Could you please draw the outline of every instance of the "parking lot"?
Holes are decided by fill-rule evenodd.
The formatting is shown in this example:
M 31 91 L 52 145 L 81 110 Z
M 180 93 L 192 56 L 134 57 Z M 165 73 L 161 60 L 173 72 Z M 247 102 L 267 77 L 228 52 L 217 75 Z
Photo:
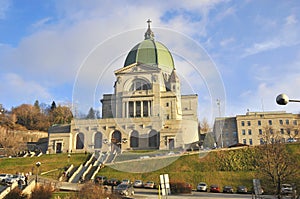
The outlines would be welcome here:
M 171 199 L 183 198 L 188 199 L 200 198 L 217 199 L 252 199 L 252 195 L 250 194 L 233 194 L 219 193 L 199 192 L 194 192 L 194 191 L 190 194 L 170 195 L 161 197 L 162 199 L 166 198 Z M 146 189 L 135 189 L 135 195 L 132 197 L 130 198 L 143 199 L 155 199 L 159 198 L 158 195 L 158 190 Z M 267 199 L 275 199 L 275 197 L 267 195 L 265 195 L 264 198 Z

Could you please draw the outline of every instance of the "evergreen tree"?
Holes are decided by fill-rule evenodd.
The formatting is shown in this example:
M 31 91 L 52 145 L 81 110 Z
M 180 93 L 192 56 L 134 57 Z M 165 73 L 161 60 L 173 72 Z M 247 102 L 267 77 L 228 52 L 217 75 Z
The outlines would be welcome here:
M 40 108 L 39 101 L 37 99 L 34 103 L 34 106 L 38 112 L 40 112 Z
M 51 108 L 50 108 L 52 112 L 55 108 L 56 110 L 57 105 L 56 107 L 56 104 L 54 100 L 51 105 Z
M 89 119 L 95 119 L 95 112 L 93 108 L 91 107 L 89 110 L 88 114 L 86 118 Z

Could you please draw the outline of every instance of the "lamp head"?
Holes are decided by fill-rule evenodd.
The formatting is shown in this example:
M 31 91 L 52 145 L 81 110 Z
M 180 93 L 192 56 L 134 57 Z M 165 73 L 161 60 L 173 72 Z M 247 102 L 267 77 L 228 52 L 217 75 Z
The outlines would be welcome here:
M 285 94 L 281 94 L 277 96 L 276 100 L 277 104 L 282 105 L 286 105 L 289 101 L 289 97 Z

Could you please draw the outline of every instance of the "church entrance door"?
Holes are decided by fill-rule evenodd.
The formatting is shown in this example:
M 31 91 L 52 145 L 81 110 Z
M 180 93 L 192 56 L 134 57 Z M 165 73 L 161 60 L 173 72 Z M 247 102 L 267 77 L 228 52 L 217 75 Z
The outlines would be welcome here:
M 120 131 L 116 130 L 115 130 L 112 135 L 111 142 L 111 151 L 113 152 L 115 151 L 120 152 L 121 150 L 121 144 L 122 136 Z

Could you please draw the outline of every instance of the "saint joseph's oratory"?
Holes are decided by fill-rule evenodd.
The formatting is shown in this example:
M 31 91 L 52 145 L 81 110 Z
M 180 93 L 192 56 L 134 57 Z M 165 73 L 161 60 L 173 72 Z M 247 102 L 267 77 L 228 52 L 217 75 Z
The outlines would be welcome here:
M 127 56 L 123 67 L 115 71 L 114 94 L 104 94 L 101 100 L 102 106 L 102 119 L 75 119 L 68 125 L 60 125 L 52 126 L 49 130 L 48 153 L 76 152 L 110 151 L 139 150 L 161 150 L 184 149 L 188 148 L 190 144 L 198 141 L 198 121 L 197 114 L 198 98 L 197 94 L 187 95 L 181 95 L 180 86 L 180 81 L 177 75 L 172 55 L 166 46 L 154 39 L 154 35 L 150 27 L 150 20 L 148 20 L 148 28 L 144 36 L 144 40 L 139 43 L 131 49 Z

